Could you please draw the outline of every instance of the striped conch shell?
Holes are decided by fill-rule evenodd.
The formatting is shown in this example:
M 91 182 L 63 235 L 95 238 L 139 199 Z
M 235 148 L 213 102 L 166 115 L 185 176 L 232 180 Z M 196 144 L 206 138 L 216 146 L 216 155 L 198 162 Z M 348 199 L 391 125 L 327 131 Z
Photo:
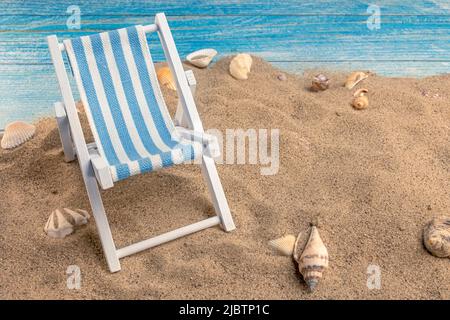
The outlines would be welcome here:
M 186 58 L 186 60 L 191 64 L 199 68 L 204 68 L 208 66 L 212 60 L 217 54 L 217 51 L 213 49 L 203 49 L 190 53 Z
M 316 91 L 323 91 L 328 89 L 330 84 L 330 80 L 326 76 L 322 74 L 319 74 L 313 77 L 312 83 L 311 90 Z
M 172 90 L 176 91 L 176 84 L 174 79 L 172 75 L 169 67 L 161 67 L 157 72 L 157 77 L 161 85 L 162 85 Z
M 88 220 L 90 216 L 87 211 L 79 209 L 73 210 L 66 208 L 61 209 L 57 209 L 52 212 L 43 230 L 51 237 L 56 238 L 62 238 L 74 232 L 75 227 L 87 224 Z
M 290 256 L 293 254 L 294 246 L 296 241 L 296 237 L 292 235 L 287 235 L 280 238 L 269 241 L 269 246 L 277 252 L 281 254 L 281 255 Z
M 298 263 L 299 270 L 310 291 L 314 291 L 323 273 L 328 266 L 329 257 L 328 252 L 319 234 L 317 227 L 312 226 L 309 238 L 301 254 L 298 253 L 302 241 L 302 237 L 298 237 L 294 249 L 294 258 Z
M 354 97 L 355 97 L 352 102 L 352 106 L 356 109 L 360 110 L 364 109 L 368 107 L 369 103 L 368 97 L 365 95 L 369 92 L 368 91 L 367 89 L 359 89 L 354 93 Z
M 426 225 L 423 232 L 423 238 L 424 244 L 428 251 L 437 257 L 450 257 L 450 217 L 443 216 L 435 218 Z
M 358 71 L 359 72 L 354 72 L 350 74 L 346 81 L 345 86 L 346 88 L 350 90 L 354 88 L 357 84 L 367 78 L 368 78 L 369 74 L 364 72 Z
M 5 127 L 5 131 L 2 138 L 1 143 L 1 147 L 4 149 L 11 149 L 16 147 L 31 139 L 34 134 L 36 129 L 35 126 L 21 121 L 16 121 L 11 123 L 10 123 Z
M 240 80 L 244 80 L 248 79 L 248 75 L 250 71 L 252 64 L 252 59 L 250 55 L 248 54 L 243 53 L 237 55 L 232 59 L 230 63 L 229 70 L 230 74 L 236 79 Z

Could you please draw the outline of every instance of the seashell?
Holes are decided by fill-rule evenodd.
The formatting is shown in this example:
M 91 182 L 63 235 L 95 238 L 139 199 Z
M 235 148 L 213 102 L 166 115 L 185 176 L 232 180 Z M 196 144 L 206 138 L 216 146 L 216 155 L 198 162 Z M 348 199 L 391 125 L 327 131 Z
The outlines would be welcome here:
M 367 78 L 368 78 L 369 74 L 369 73 L 362 72 L 358 71 L 360 72 L 354 72 L 349 75 L 345 83 L 345 87 L 350 90 L 354 88 L 358 83 Z
M 281 81 L 285 81 L 287 80 L 287 76 L 283 73 L 282 73 L 278 75 L 277 78 L 277 79 Z
M 359 89 L 354 93 L 354 97 L 355 97 L 352 102 L 352 106 L 356 109 L 361 110 L 367 108 L 369 104 L 369 102 L 368 97 L 364 94 L 368 93 L 368 90 L 366 89 Z
M 298 255 L 298 248 L 300 244 L 296 242 L 294 250 L 294 259 L 298 262 L 299 270 L 311 292 L 315 289 L 323 273 L 328 266 L 329 257 L 328 252 L 319 234 L 317 227 L 312 226 L 309 238 L 301 255 Z M 298 237 L 299 241 L 301 241 L 301 237 Z
M 311 90 L 316 91 L 323 91 L 328 89 L 329 87 L 330 81 L 326 76 L 322 74 L 318 74 L 313 78 L 312 83 Z
M 252 59 L 250 55 L 243 53 L 244 54 L 239 54 L 234 57 L 231 61 L 230 63 L 229 70 L 230 74 L 236 79 L 240 80 L 244 80 L 248 79 L 248 75 L 250 71 L 252 63 Z
M 76 211 L 66 208 L 54 210 L 47 221 L 44 230 L 50 237 L 57 238 L 62 238 L 74 232 L 74 227 L 83 225 L 87 223 L 90 216 L 87 211 L 79 209 L 75 210 Z
M 199 68 L 204 68 L 208 66 L 212 60 L 217 54 L 217 51 L 213 49 L 203 49 L 190 53 L 186 58 L 186 60 L 191 64 Z
M 30 139 L 34 134 L 36 129 L 35 126 L 21 121 L 16 121 L 6 125 L 4 133 L 1 142 L 1 147 L 4 149 L 11 149 L 16 147 L 22 144 Z
M 157 77 L 161 85 L 162 85 L 172 90 L 176 91 L 176 84 L 174 79 L 172 75 L 169 67 L 161 67 L 157 72 Z
M 82 114 L 84 111 L 84 106 L 81 100 L 77 101 L 75 105 L 76 107 L 77 112 L 80 114 Z
M 286 256 L 290 256 L 293 254 L 294 246 L 296 241 L 296 237 L 292 235 L 287 235 L 280 238 L 269 241 L 269 246 L 277 252 L 281 254 Z
M 431 221 L 424 227 L 423 236 L 424 245 L 430 253 L 437 257 L 450 257 L 450 217 L 441 216 L 436 218 Z

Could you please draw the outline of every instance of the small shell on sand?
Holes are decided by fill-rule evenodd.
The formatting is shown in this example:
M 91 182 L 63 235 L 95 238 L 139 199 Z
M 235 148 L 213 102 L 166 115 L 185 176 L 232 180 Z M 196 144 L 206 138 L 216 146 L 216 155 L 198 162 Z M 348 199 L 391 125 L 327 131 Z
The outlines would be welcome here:
M 277 79 L 281 81 L 285 81 L 287 80 L 287 76 L 283 73 L 280 73 L 277 77 Z
M 287 235 L 280 238 L 269 241 L 269 246 L 277 252 L 283 255 L 287 256 L 291 256 L 293 253 L 296 237 L 292 235 Z
M 66 208 L 61 209 L 57 209 L 52 212 L 43 230 L 51 237 L 56 238 L 63 238 L 69 234 L 73 233 L 75 227 L 87 224 L 88 220 L 90 216 L 85 210 L 77 209 L 76 211 Z
M 208 66 L 212 60 L 217 54 L 217 51 L 213 49 L 203 49 L 190 53 L 186 58 L 186 60 L 191 64 L 199 68 L 204 68 Z
M 230 74 L 236 79 L 240 80 L 244 80 L 248 79 L 248 75 L 250 71 L 252 64 L 252 59 L 250 55 L 248 54 L 243 53 L 237 55 L 232 59 L 230 63 L 229 70 Z
M 84 106 L 81 100 L 80 100 L 78 101 L 77 101 L 75 105 L 76 107 L 77 112 L 81 114 L 84 112 Z
M 36 130 L 35 126 L 21 121 L 16 121 L 7 125 L 1 141 L 1 147 L 4 149 L 11 149 L 16 147 L 22 144 L 32 138 Z
M 330 80 L 324 75 L 323 74 L 319 74 L 313 77 L 312 83 L 311 90 L 318 92 L 319 91 L 323 91 L 328 89 L 330 84 Z
M 174 79 L 172 75 L 169 67 L 161 67 L 157 72 L 157 77 L 161 85 L 162 85 L 172 90 L 176 91 L 176 84 Z
M 299 270 L 303 277 L 310 291 L 314 291 L 323 273 L 328 267 L 329 258 L 327 249 L 320 237 L 317 227 L 312 226 L 309 238 L 303 250 L 302 254 L 298 257 L 298 247 L 302 244 L 296 244 L 294 250 L 294 258 L 298 263 Z M 298 242 L 302 241 L 302 237 L 298 237 Z
M 359 89 L 354 93 L 354 97 L 355 97 L 352 102 L 352 106 L 356 109 L 360 110 L 364 109 L 368 107 L 369 103 L 368 97 L 365 95 L 369 92 L 368 91 L 367 89 Z
M 450 217 L 441 216 L 434 219 L 427 224 L 424 228 L 423 234 L 423 238 L 424 244 L 428 251 L 437 257 L 450 257 Z
M 364 72 L 358 71 L 359 72 L 354 72 L 349 75 L 346 81 L 345 86 L 346 88 L 350 90 L 354 88 L 357 84 L 367 78 L 368 78 L 369 74 Z

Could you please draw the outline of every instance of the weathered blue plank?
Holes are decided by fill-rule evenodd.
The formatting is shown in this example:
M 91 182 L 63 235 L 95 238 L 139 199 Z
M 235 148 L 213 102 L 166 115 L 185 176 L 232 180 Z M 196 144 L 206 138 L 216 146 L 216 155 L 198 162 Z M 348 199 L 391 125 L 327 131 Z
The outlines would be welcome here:
M 381 8 L 381 29 L 372 31 L 367 28 L 366 21 L 369 15 L 367 1 L 327 1 L 323 0 L 307 1 L 265 1 L 259 0 L 227 1 L 135 1 L 117 0 L 104 2 L 76 1 L 81 8 L 82 30 L 67 30 L 67 7 L 74 4 L 72 0 L 55 1 L 15 1 L 7 0 L 0 3 L 0 129 L 6 123 L 15 119 L 31 120 L 50 113 L 52 102 L 60 98 L 45 42 L 45 36 L 55 33 L 64 38 L 119 28 L 131 25 L 151 23 L 155 13 L 164 11 L 168 16 L 178 48 L 182 56 L 196 49 L 208 47 L 216 48 L 221 56 L 244 51 L 259 55 L 278 66 L 287 70 L 300 72 L 308 68 L 357 69 L 370 69 L 380 74 L 399 76 L 420 76 L 450 72 L 450 4 L 448 0 L 406 2 L 398 0 L 375 1 Z M 150 41 L 152 53 L 158 62 L 164 59 L 155 36 Z
M 262 14 L 283 15 L 289 14 L 294 15 L 355 14 L 365 14 L 369 4 L 374 3 L 380 6 L 384 15 L 404 15 L 409 14 L 413 15 L 424 14 L 450 14 L 450 6 L 447 0 L 406 1 L 402 0 L 383 0 L 373 1 L 351 0 L 332 1 L 326 0 L 305 1 L 293 0 L 274 1 L 254 0 L 210 0 L 206 1 L 190 0 L 183 1 L 179 0 L 133 0 L 98 1 L 80 0 L 76 1 L 70 0 L 62 0 L 58 1 L 46 0 L 39 1 L 35 0 L 3 0 L 0 4 L 0 12 L 4 15 L 64 15 L 68 6 L 76 4 L 80 7 L 83 14 L 98 15 L 109 15 L 113 14 L 122 15 L 140 15 L 144 14 L 153 15 L 158 12 L 164 11 L 169 15 L 185 16 L 190 15 L 249 15 L 254 16 Z
M 392 16 L 383 20 L 381 29 L 377 31 L 368 30 L 365 16 L 308 16 L 304 17 L 282 16 L 259 16 L 255 17 L 171 17 L 170 22 L 179 51 L 183 55 L 203 47 L 213 47 L 223 54 L 245 51 L 262 55 L 269 61 L 308 61 L 401 60 L 422 61 L 437 60 L 450 60 L 450 16 L 422 16 L 414 17 Z M 56 33 L 60 37 L 65 38 L 109 30 L 131 25 L 150 23 L 150 19 L 146 17 L 112 18 L 97 17 L 94 21 L 86 21 L 80 31 L 65 30 L 65 24 L 34 26 L 30 32 L 15 31 L 3 32 L 0 36 L 0 63 L 35 64 L 44 64 L 50 62 L 45 36 Z M 156 46 L 154 53 L 156 60 L 163 60 L 162 51 Z M 150 38 L 151 43 L 156 43 Z

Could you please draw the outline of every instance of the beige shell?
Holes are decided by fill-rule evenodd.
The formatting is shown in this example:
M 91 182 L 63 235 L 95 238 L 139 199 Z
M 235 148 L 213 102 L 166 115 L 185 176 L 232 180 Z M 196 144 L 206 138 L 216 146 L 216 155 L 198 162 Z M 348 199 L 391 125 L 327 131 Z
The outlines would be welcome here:
M 78 113 L 82 114 L 84 111 L 84 106 L 81 100 L 77 101 L 75 105 L 76 105 L 76 109 Z
M 176 84 L 174 79 L 172 75 L 169 67 L 161 67 L 157 72 L 157 77 L 161 85 L 162 85 L 172 90 L 176 91 Z
M 423 232 L 423 238 L 424 244 L 428 251 L 435 256 L 440 257 L 450 257 L 450 217 L 443 216 L 435 218 L 426 225 Z
M 36 129 L 35 126 L 21 121 L 16 121 L 7 125 L 1 141 L 1 147 L 4 149 L 11 149 L 16 147 L 22 144 L 30 139 L 34 134 Z
M 345 86 L 346 88 L 350 90 L 354 88 L 357 84 L 367 78 L 368 78 L 369 74 L 364 72 L 358 71 L 359 72 L 354 72 L 350 74 L 346 81 Z
M 248 75 L 250 71 L 252 63 L 252 59 L 250 55 L 243 53 L 244 54 L 239 54 L 234 57 L 231 61 L 230 63 L 229 70 L 230 74 L 236 79 L 240 80 L 244 80 L 248 79 Z
M 203 49 L 190 53 L 186 58 L 186 60 L 191 64 L 199 68 L 205 68 L 209 65 L 213 58 L 217 55 L 217 51 L 213 49 Z
M 281 254 L 281 255 L 290 256 L 293 254 L 294 246 L 296 241 L 296 237 L 292 235 L 287 235 L 280 238 L 269 241 L 269 246 L 277 252 Z
M 330 84 L 330 80 L 324 75 L 323 74 L 319 74 L 313 77 L 312 83 L 311 90 L 316 91 L 323 91 L 328 89 Z
M 73 233 L 75 227 L 87 224 L 88 220 L 90 216 L 87 211 L 79 209 L 73 210 L 66 208 L 61 209 L 57 209 L 52 212 L 43 230 L 51 237 L 56 238 L 63 238 L 69 234 Z
M 323 243 L 322 239 L 320 237 L 317 227 L 312 226 L 309 238 L 303 250 L 302 254 L 299 257 L 297 253 L 300 246 L 296 241 L 296 248 L 294 248 L 294 259 L 298 262 L 299 270 L 303 277 L 310 291 L 314 291 L 323 273 L 328 266 L 329 257 L 327 249 Z M 301 241 L 301 237 L 299 237 L 297 241 Z
M 368 90 L 366 89 L 359 89 L 354 93 L 354 97 L 355 97 L 352 102 L 352 106 L 356 109 L 360 110 L 364 109 L 368 107 L 369 103 L 368 96 L 367 98 L 366 93 L 368 93 Z

